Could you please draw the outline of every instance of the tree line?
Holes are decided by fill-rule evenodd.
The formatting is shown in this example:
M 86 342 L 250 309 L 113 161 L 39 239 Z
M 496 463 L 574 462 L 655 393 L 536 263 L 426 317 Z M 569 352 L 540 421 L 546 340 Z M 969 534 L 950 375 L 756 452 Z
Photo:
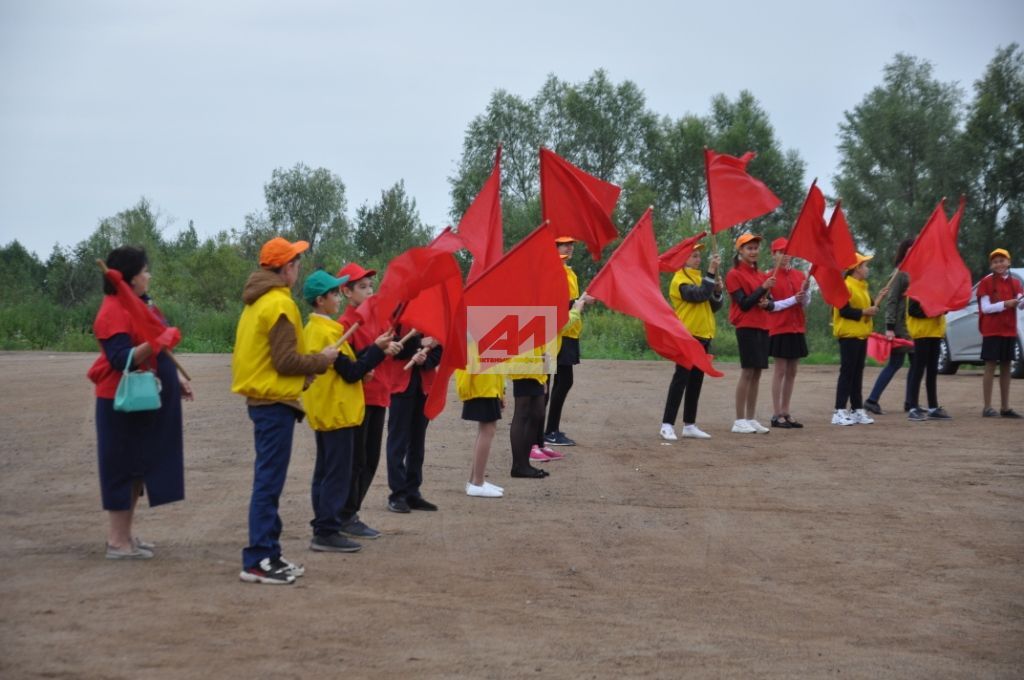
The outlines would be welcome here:
M 43 261 L 15 240 L 0 249 L 0 342 L 4 348 L 92 349 L 91 320 L 102 291 L 95 261 L 120 244 L 143 245 L 150 254 L 154 272 L 153 295 L 182 329 L 192 351 L 229 351 L 243 282 L 254 267 L 260 245 L 274 234 L 311 242 L 306 268 L 335 268 L 353 259 L 380 270 L 398 252 L 428 242 L 441 225 L 425 225 L 402 181 L 381 192 L 380 199 L 349 212 L 344 181 L 331 171 L 299 164 L 274 170 L 264 188 L 265 206 L 243 217 L 240 226 L 201 240 L 192 223 L 174 235 L 148 199 L 100 221 L 90 237 L 73 246 L 57 245 Z M 782 199 L 783 207 L 745 226 L 771 239 L 789 232 L 807 190 L 806 164 L 797 150 L 783 148 L 767 113 L 751 91 L 713 96 L 706 114 L 661 115 L 649 109 L 643 92 L 633 81 L 614 82 L 599 69 L 583 82 L 569 83 L 551 75 L 531 98 L 496 89 L 483 111 L 468 123 L 460 157 L 450 179 L 451 219 L 456 224 L 490 172 L 497 143 L 502 143 L 502 198 L 506 249 L 540 223 L 538 148 L 544 145 L 588 172 L 624 188 L 614 217 L 623 235 L 650 204 L 654 206 L 658 244 L 664 248 L 706 227 L 708 217 L 702 151 L 705 146 L 736 156 L 753 149 L 758 155 L 748 168 Z M 919 231 L 939 198 L 966 195 L 968 206 L 960 232 L 960 250 L 976 277 L 985 271 L 991 248 L 1024 244 L 1024 53 L 1016 43 L 999 49 L 973 87 L 970 99 L 960 85 L 937 80 L 930 62 L 899 53 L 884 69 L 881 81 L 838 124 L 839 165 L 833 180 L 860 248 L 887 264 L 900 240 Z M 601 265 L 581 255 L 574 262 L 584 285 Z M 827 338 L 827 314 L 816 314 L 811 332 Z M 721 234 L 718 245 L 729 253 L 729 234 Z M 875 276 L 884 277 L 888 266 L 877 266 Z M 621 334 L 621 322 L 608 322 Z

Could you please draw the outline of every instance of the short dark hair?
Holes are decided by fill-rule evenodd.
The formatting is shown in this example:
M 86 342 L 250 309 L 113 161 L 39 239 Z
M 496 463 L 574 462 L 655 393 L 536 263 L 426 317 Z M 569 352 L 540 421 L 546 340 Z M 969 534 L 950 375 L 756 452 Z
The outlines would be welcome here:
M 106 259 L 106 264 L 108 268 L 119 271 L 127 284 L 148 265 L 148 259 L 144 248 L 132 246 L 122 246 L 110 252 Z M 116 293 L 116 288 L 105 276 L 103 282 L 104 294 L 111 295 Z

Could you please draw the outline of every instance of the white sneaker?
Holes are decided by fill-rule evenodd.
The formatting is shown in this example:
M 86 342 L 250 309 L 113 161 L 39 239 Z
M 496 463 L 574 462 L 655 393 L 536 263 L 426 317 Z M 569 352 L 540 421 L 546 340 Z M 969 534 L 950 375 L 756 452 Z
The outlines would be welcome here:
M 483 487 L 498 491 L 500 493 L 504 491 L 503 487 L 498 486 L 491 483 L 485 480 L 482 485 Z
M 755 432 L 761 434 L 765 434 L 770 432 L 770 429 L 765 427 L 759 423 L 756 419 L 748 419 L 747 422 L 750 426 L 754 428 Z
M 743 419 L 737 419 L 734 423 L 731 430 L 734 433 L 741 433 L 746 434 L 755 433 L 759 432 L 755 428 L 751 426 L 747 420 Z
M 660 433 L 661 438 L 668 441 L 676 441 L 678 438 L 676 434 L 672 425 L 664 422 L 661 426 Z
M 858 409 L 852 412 L 851 416 L 855 423 L 856 424 L 872 424 L 876 421 L 869 416 L 865 409 L 861 409 Z
M 856 424 L 856 421 L 854 420 L 850 411 L 843 409 L 837 409 L 832 416 L 831 424 L 835 425 L 848 426 Z
M 494 498 L 498 498 L 503 496 L 503 492 L 483 485 L 477 485 L 467 482 L 465 487 L 467 496 L 475 497 Z
M 682 433 L 682 437 L 687 438 L 710 439 L 711 435 L 701 430 L 694 424 L 684 424 Z

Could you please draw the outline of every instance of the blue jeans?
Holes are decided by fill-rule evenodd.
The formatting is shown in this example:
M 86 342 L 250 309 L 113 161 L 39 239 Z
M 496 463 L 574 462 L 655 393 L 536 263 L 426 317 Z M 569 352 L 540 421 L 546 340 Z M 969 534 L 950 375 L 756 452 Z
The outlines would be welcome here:
M 255 451 L 254 478 L 248 518 L 249 532 L 249 544 L 242 552 L 243 569 L 255 568 L 263 559 L 280 557 L 281 551 L 279 540 L 283 528 L 278 511 L 280 495 L 284 486 L 291 454 L 293 433 L 298 414 L 296 410 L 284 404 L 273 404 L 264 406 L 250 406 L 247 413 L 254 424 Z
M 342 527 L 342 513 L 350 495 L 355 427 L 349 427 L 328 431 L 315 431 L 316 449 L 316 458 L 311 487 L 311 500 L 315 518 L 310 522 L 316 536 L 325 536 L 337 533 Z
M 892 351 L 888 361 L 879 374 L 867 400 L 872 402 L 877 403 L 891 380 L 903 365 L 907 352 L 902 352 Z M 904 404 L 906 407 L 908 401 L 905 396 Z

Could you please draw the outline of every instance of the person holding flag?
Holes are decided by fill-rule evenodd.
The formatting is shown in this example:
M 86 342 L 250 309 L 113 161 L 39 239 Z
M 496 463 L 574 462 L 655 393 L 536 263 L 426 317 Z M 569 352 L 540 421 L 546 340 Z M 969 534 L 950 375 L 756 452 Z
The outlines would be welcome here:
M 101 501 L 109 520 L 105 557 L 112 560 L 145 560 L 154 557 L 154 545 L 133 535 L 134 511 L 144 488 L 151 507 L 182 500 L 184 496 L 183 447 L 181 399 L 193 400 L 193 392 L 188 380 L 179 380 L 178 370 L 169 353 L 182 337 L 177 328 L 170 327 L 158 309 L 151 304 L 147 293 L 151 277 L 146 254 L 142 248 L 123 246 L 112 251 L 106 259 L 106 272 L 103 285 L 105 294 L 93 324 L 93 331 L 102 352 L 87 374 L 95 385 L 96 405 L 95 409 Z M 131 370 L 154 370 L 160 382 L 160 407 L 155 410 L 123 412 L 114 409 L 114 397 L 124 372 Z
M 669 287 L 669 298 L 674 311 L 683 325 L 703 347 L 706 352 L 710 352 L 710 345 L 716 330 L 715 314 L 723 305 L 722 282 L 719 276 L 720 256 L 716 253 L 710 257 L 706 274 L 701 273 L 701 260 L 704 244 L 696 242 L 684 265 L 675 272 Z M 661 438 L 670 441 L 678 440 L 674 426 L 681 402 L 683 405 L 683 423 L 682 436 L 686 438 L 707 439 L 711 436 L 696 425 L 697 409 L 704 377 L 703 371 L 695 367 L 689 369 L 676 362 L 666 399 L 660 434 Z
M 983 338 L 982 342 L 981 359 L 985 361 L 983 381 L 984 417 L 995 417 L 997 413 L 992 406 L 992 392 L 996 365 L 1000 367 L 1000 398 L 1001 407 L 998 413 L 1000 417 L 1017 419 L 1023 417 L 1009 406 L 1011 363 L 1017 343 L 1017 309 L 1024 308 L 1024 290 L 1019 280 L 1009 274 L 1010 254 L 1005 248 L 997 248 L 989 254 L 990 272 L 979 284 L 977 291 L 979 310 L 979 326 Z
M 804 427 L 790 416 L 790 406 L 799 360 L 807 356 L 805 307 L 810 303 L 810 294 L 807 287 L 808 279 L 803 273 L 792 266 L 792 257 L 785 252 L 789 240 L 781 237 L 774 240 L 771 245 L 777 280 L 770 292 L 774 301 L 769 332 L 769 355 L 774 358 L 772 386 L 773 414 L 770 427 L 787 429 Z
M 540 447 L 552 446 L 575 446 L 577 443 L 560 430 L 562 412 L 566 398 L 573 385 L 573 366 L 580 363 L 581 357 L 579 340 L 582 330 L 582 318 L 577 318 L 559 332 L 559 348 L 556 360 L 556 372 L 552 379 L 546 427 L 543 436 L 543 441 L 538 443 Z M 575 241 L 573 237 L 563 236 L 555 239 L 556 246 L 564 267 L 569 289 L 568 308 L 572 308 L 575 302 L 580 296 L 578 277 L 567 261 L 573 256 Z M 551 456 L 542 451 L 541 455 Z M 562 457 L 556 453 L 555 458 Z
M 740 235 L 735 242 L 734 266 L 727 275 L 725 284 L 731 299 L 729 314 L 730 323 L 735 327 L 741 367 L 741 375 L 736 390 L 735 399 L 736 419 L 732 427 L 732 432 L 746 434 L 756 433 L 765 434 L 771 431 L 756 420 L 755 414 L 761 371 L 768 367 L 769 338 L 768 333 L 771 324 L 769 313 L 774 307 L 770 294 L 777 277 L 760 272 L 757 265 L 762 237 L 748 232 Z
M 869 263 L 872 257 L 857 253 L 855 266 L 846 273 L 845 282 L 849 295 L 849 301 L 841 308 L 833 307 L 833 334 L 838 340 L 841 364 L 836 390 L 835 409 L 831 422 L 834 425 L 847 426 L 859 424 L 872 424 L 874 421 L 863 408 L 862 387 L 863 374 L 867 353 L 867 340 L 873 328 L 873 317 L 878 313 L 878 307 L 872 303 L 868 288 Z M 883 289 L 881 296 L 885 295 L 887 291 Z
M 885 323 L 886 327 L 885 337 L 889 342 L 897 338 L 911 340 L 906 323 L 905 296 L 909 281 L 908 274 L 898 269 L 890 285 L 889 295 L 886 299 Z M 876 415 L 885 415 L 879 400 L 890 381 L 903 365 L 907 354 L 913 352 L 913 346 L 908 347 L 894 344 L 887 362 L 877 377 L 869 396 L 864 402 L 865 410 Z M 914 242 L 914 237 L 909 237 L 900 242 L 894 260 L 897 269 Z M 904 412 L 909 411 L 911 407 L 906 391 L 904 397 Z

